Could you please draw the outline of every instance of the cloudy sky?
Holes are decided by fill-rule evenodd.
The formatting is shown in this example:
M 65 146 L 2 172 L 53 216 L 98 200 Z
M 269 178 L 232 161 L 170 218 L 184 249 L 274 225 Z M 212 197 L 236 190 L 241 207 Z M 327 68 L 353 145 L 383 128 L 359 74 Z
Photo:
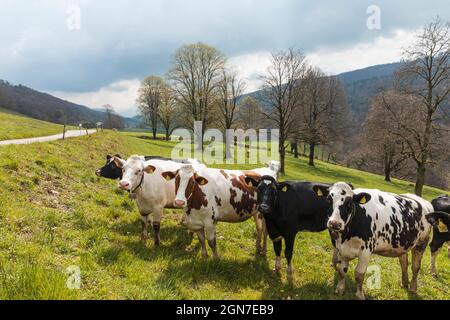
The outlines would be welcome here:
M 182 44 L 200 41 L 213 45 L 225 53 L 247 83 L 247 91 L 258 89 L 258 75 L 264 72 L 271 52 L 290 47 L 302 48 L 311 63 L 317 64 L 329 75 L 377 64 L 398 61 L 401 57 L 401 48 L 411 40 L 414 32 L 439 14 L 444 20 L 450 20 L 450 5 L 448 0 L 425 1 L 421 0 L 397 1 L 333 0 L 313 1 L 301 0 L 147 0 L 0 0 L 0 78 L 15 84 L 22 84 L 94 108 L 110 102 L 122 114 L 133 115 L 135 111 L 134 103 L 140 80 L 149 74 L 163 75 L 170 66 L 171 54 Z M 374 19 L 374 4 L 379 10 L 380 24 L 378 28 Z

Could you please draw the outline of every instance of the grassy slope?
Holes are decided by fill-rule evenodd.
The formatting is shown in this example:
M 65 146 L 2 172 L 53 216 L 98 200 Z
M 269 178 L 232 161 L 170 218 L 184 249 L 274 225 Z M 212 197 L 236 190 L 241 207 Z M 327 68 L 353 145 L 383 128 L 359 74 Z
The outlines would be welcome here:
M 254 225 L 252 221 L 239 224 L 218 224 L 218 244 L 220 259 L 201 260 L 197 239 L 192 253 L 183 251 L 187 238 L 185 229 L 179 225 L 181 214 L 178 210 L 166 210 L 161 230 L 162 247 L 155 249 L 151 240 L 145 246 L 139 242 L 140 225 L 135 204 L 116 188 L 116 182 L 95 177 L 94 170 L 103 163 L 105 153 L 170 155 L 172 143 L 146 140 L 135 137 L 143 134 L 102 132 L 92 136 L 25 146 L 9 146 L 0 148 L 0 298 L 83 298 L 214 299 L 261 299 L 338 299 L 333 293 L 335 277 L 330 264 L 332 246 L 327 233 L 302 233 L 297 236 L 294 257 L 294 282 L 290 285 L 285 281 L 285 261 L 281 278 L 272 273 L 274 254 L 269 242 L 267 261 L 254 255 Z M 322 181 L 351 181 L 357 186 L 371 186 L 397 192 L 413 191 L 407 183 L 398 181 L 388 185 L 378 176 L 318 162 L 316 169 L 308 168 L 306 161 L 289 158 L 286 177 Z M 441 274 L 439 279 L 429 276 L 429 250 L 427 250 L 419 281 L 419 297 L 427 299 L 449 299 L 450 263 L 443 251 L 439 254 L 438 264 Z M 381 267 L 382 289 L 368 291 L 369 297 L 376 299 L 406 299 L 409 295 L 400 286 L 400 271 L 397 259 L 376 257 L 371 262 Z M 65 285 L 67 276 L 64 272 L 69 265 L 77 265 L 81 268 L 82 290 L 68 290 Z M 349 274 L 346 299 L 354 297 L 353 262 Z M 444 192 L 436 189 L 425 188 L 425 197 L 429 199 Z
M 63 126 L 56 124 L 38 120 L 26 117 L 25 116 L 13 113 L 8 110 L 2 109 L 0 107 L 0 140 L 18 139 L 23 138 L 35 137 L 51 135 L 62 133 Z

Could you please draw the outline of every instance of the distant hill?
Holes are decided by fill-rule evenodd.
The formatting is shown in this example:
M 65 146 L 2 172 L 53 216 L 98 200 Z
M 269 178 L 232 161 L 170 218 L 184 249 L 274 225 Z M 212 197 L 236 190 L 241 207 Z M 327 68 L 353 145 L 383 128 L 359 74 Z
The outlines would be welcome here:
M 91 109 L 85 106 L 77 104 L 58 98 L 46 93 L 40 92 L 22 85 L 13 85 L 0 79 L 0 106 L 18 113 L 37 119 L 61 124 L 65 122 L 71 124 L 75 124 L 85 122 L 96 122 L 105 120 L 105 113 L 101 111 Z M 134 127 L 138 125 L 138 121 L 136 119 L 121 117 L 127 127 Z
M 365 68 L 339 74 L 337 76 L 342 83 L 346 92 L 348 102 L 354 114 L 356 119 L 363 119 L 369 107 L 370 98 L 379 93 L 380 89 L 391 85 L 395 70 L 398 69 L 401 63 L 391 63 L 387 64 L 384 64 L 372 66 Z M 267 108 L 270 106 L 265 106 L 261 98 L 262 91 L 258 90 L 241 96 L 241 99 L 247 96 L 250 96 L 255 99 L 261 104 L 263 108 Z

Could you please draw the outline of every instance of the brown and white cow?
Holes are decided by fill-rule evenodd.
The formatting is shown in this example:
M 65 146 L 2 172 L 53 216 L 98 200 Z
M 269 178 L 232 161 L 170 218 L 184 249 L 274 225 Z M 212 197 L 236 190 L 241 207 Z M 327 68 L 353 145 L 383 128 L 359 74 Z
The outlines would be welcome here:
M 278 173 L 268 168 L 260 168 L 246 171 L 238 170 L 230 170 L 207 168 L 195 168 L 191 165 L 183 165 L 179 170 L 163 172 L 163 177 L 168 180 L 175 179 L 175 186 L 176 194 L 174 203 L 176 207 L 184 207 L 186 226 L 192 231 L 197 233 L 202 246 L 202 257 L 207 257 L 205 238 L 213 251 L 213 255 L 217 257 L 216 238 L 216 222 L 242 222 L 253 216 L 255 220 L 257 234 L 256 247 L 257 253 L 266 254 L 266 233 L 264 220 L 262 215 L 258 214 L 257 207 L 257 195 L 256 188 L 249 186 L 245 181 L 245 177 L 250 176 L 257 180 L 264 175 L 276 177 Z

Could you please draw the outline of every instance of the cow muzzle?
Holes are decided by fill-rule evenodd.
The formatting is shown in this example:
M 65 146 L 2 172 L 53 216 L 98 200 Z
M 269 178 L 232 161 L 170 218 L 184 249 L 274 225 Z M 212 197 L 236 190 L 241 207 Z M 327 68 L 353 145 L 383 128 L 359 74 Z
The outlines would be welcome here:
M 123 190 L 130 190 L 130 183 L 127 181 L 121 180 L 119 183 L 119 188 Z
M 262 203 L 264 204 L 260 204 L 259 207 L 259 211 L 264 214 L 268 214 L 270 211 L 270 206 L 266 204 Z
M 184 200 L 180 200 L 178 199 L 174 201 L 174 205 L 177 207 L 181 208 L 185 206 L 185 202 Z
M 101 177 L 101 169 L 97 169 L 95 172 L 96 176 Z
M 342 223 L 338 221 L 330 220 L 327 225 L 328 229 L 329 229 L 333 231 L 342 231 L 343 227 Z

